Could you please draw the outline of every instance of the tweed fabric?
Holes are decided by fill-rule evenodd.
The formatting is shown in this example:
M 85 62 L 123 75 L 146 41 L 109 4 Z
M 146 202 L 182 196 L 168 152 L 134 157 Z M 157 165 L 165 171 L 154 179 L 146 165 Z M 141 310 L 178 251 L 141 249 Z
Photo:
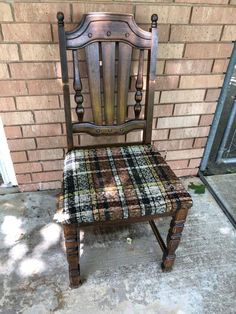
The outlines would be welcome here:
M 96 221 L 116 220 L 121 219 L 159 214 L 177 210 L 184 205 L 191 208 L 192 203 L 190 195 L 188 194 L 179 180 L 156 149 L 150 145 L 132 145 L 128 146 L 85 149 L 78 149 L 68 152 L 65 158 L 64 167 L 63 193 L 61 199 L 62 206 L 59 210 L 56 216 L 57 220 L 64 223 L 90 223 Z

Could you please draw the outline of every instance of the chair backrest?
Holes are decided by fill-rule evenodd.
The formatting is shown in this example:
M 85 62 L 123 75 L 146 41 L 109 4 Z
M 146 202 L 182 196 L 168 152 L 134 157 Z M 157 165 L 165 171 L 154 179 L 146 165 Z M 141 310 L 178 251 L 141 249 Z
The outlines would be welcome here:
M 151 18 L 151 32 L 145 31 L 138 27 L 134 20 L 133 15 L 127 14 L 95 13 L 91 13 L 85 14 L 79 26 L 70 32 L 65 32 L 64 27 L 64 16 L 62 12 L 57 13 L 63 87 L 68 149 L 73 148 L 73 133 L 87 133 L 94 136 L 105 135 L 122 135 L 134 130 L 139 129 L 143 129 L 143 143 L 151 143 L 152 122 L 154 98 L 156 71 L 157 45 L 158 44 L 157 27 L 157 15 L 153 14 Z M 79 67 L 79 51 L 84 49 L 87 66 L 89 88 L 93 117 L 93 122 L 83 121 L 84 111 L 83 103 L 84 99 L 83 94 L 81 75 Z M 138 51 L 138 66 L 136 76 L 134 103 L 134 114 L 135 118 L 129 120 L 127 107 L 128 95 L 130 85 L 132 54 Z M 73 76 L 73 87 L 75 91 L 76 112 L 79 121 L 72 123 L 71 114 L 67 56 L 67 50 L 72 50 Z M 145 99 L 143 99 L 144 73 L 144 65 L 147 65 Z M 145 105 L 144 115 L 140 119 L 140 114 L 143 101 Z M 144 61 L 147 55 L 147 62 Z

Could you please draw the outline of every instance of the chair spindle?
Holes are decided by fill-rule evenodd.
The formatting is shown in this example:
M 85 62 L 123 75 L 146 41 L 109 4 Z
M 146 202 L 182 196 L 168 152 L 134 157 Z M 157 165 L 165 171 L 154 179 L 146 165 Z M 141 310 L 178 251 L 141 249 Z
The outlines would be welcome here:
M 73 50 L 73 54 L 74 72 L 74 78 L 73 87 L 75 91 L 75 95 L 74 98 L 77 105 L 76 108 L 76 112 L 79 122 L 82 122 L 84 113 L 83 102 L 83 96 L 81 92 L 82 90 L 82 84 L 79 71 L 79 66 L 77 50 Z
M 144 56 L 144 49 L 140 50 L 139 59 L 138 74 L 136 82 L 136 87 L 135 100 L 136 102 L 134 108 L 135 118 L 138 119 L 140 115 L 141 109 L 141 104 L 143 92 L 142 93 L 143 85 L 143 74 Z

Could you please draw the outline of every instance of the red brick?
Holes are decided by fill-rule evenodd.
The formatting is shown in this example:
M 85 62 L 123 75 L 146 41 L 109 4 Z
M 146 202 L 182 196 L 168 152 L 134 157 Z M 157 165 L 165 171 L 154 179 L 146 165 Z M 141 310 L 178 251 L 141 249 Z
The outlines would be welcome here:
M 169 160 L 179 160 L 184 159 L 197 158 L 202 157 L 204 150 L 199 148 L 198 149 L 194 149 L 182 150 L 171 151 L 167 152 L 167 156 L 166 159 Z
M 40 163 L 36 162 L 31 163 L 27 162 L 28 163 L 24 163 L 14 164 L 14 168 L 17 174 L 26 173 L 38 172 L 42 171 L 42 167 Z
M 159 17 L 159 21 L 158 22 L 164 24 L 162 23 L 184 24 L 188 23 L 190 14 L 191 7 L 189 6 L 181 6 L 171 5 L 167 6 L 161 5 L 142 5 L 137 4 L 136 6 L 136 10 L 135 19 L 138 23 L 150 23 L 150 19 L 153 12 L 157 13 Z
M 13 97 L 8 97 L 6 98 L 0 98 L 0 112 L 5 111 L 14 111 L 16 109 L 15 106 L 14 100 Z
M 14 139 L 12 140 L 8 140 L 9 149 L 12 151 L 20 151 L 24 150 L 35 149 L 36 147 L 34 139 Z
M 62 132 L 61 125 L 59 124 L 38 124 L 40 125 L 36 125 L 22 126 L 23 136 L 26 137 L 49 136 L 51 136 L 60 135 Z
M 35 182 L 40 182 L 60 180 L 62 179 L 62 171 L 52 171 L 48 172 L 44 172 L 34 173 L 32 175 L 32 181 Z
M 18 126 L 9 126 L 11 127 L 6 127 L 4 128 L 6 136 L 8 139 L 19 138 L 23 137 L 22 136 L 22 133 L 20 127 Z
M 33 116 L 31 112 L 27 111 L 23 112 L 13 112 L 1 113 L 1 117 L 3 121 L 4 125 L 15 125 L 30 124 L 34 123 Z
M 199 121 L 199 116 L 197 115 L 198 116 L 180 117 L 168 117 L 158 118 L 157 127 L 158 128 L 175 128 L 193 126 L 197 126 Z
M 171 116 L 173 111 L 173 105 L 171 104 L 169 105 L 155 105 L 154 108 L 153 115 L 154 117 Z
M 208 89 L 206 93 L 205 101 L 217 101 L 219 97 L 221 90 L 222 89 Z
M 196 176 L 198 173 L 198 168 L 190 169 L 192 168 L 186 168 L 188 169 L 184 169 L 174 170 L 174 171 L 177 177 L 192 176 Z
M 0 64 L 0 79 L 5 79 L 9 78 L 9 74 L 8 69 L 6 64 Z
M 18 23 L 16 24 L 10 23 L 12 24 L 2 24 L 2 28 L 3 36 L 5 41 L 16 42 L 48 42 L 52 40 L 50 24 L 25 24 L 27 23 L 22 24 Z
M 215 102 L 211 102 L 207 103 L 192 103 L 176 104 L 175 107 L 174 111 L 174 115 L 189 115 L 209 113 L 214 113 L 216 108 L 216 104 Z
M 191 159 L 189 163 L 189 168 L 196 168 L 200 166 L 201 160 L 202 159 L 199 158 L 195 159 Z
M 165 129 L 167 130 L 162 130 L 158 129 L 157 131 L 156 129 L 152 131 L 152 140 L 163 140 L 168 138 L 169 130 Z
M 28 152 L 29 160 L 34 161 L 47 160 L 62 159 L 63 157 L 63 149 L 49 149 L 45 150 L 40 150 L 30 151 Z
M 18 48 L 16 44 L 0 44 L 0 61 L 14 61 L 19 60 Z
M 223 26 L 210 25 L 212 26 L 198 25 L 172 25 L 171 28 L 171 32 L 170 41 L 175 42 L 191 42 L 218 41 L 220 38 L 222 27 Z
M 207 4 L 228 4 L 228 0 L 175 0 L 175 2 L 184 3 L 192 3 Z
M 200 121 L 199 125 L 202 126 L 207 126 L 211 125 L 214 117 L 214 115 L 202 115 L 200 119 Z
M 57 12 L 60 11 L 64 12 L 65 19 L 66 23 L 70 21 L 70 11 L 69 2 L 68 4 L 62 3 L 14 3 L 14 12 L 16 20 L 16 21 L 27 22 L 57 22 L 56 15 Z
M 181 44 L 172 43 L 168 43 L 162 44 L 161 42 L 158 47 L 158 58 L 165 59 L 177 59 L 182 58 L 183 54 L 184 46 L 184 44 L 180 43 Z
M 63 122 L 65 121 L 65 117 L 64 110 L 42 110 L 40 111 L 35 111 L 35 118 L 37 123 L 44 123 Z
M 194 128 L 188 128 L 176 129 L 172 129 L 170 132 L 170 139 L 177 139 L 186 138 L 203 137 L 208 136 L 209 130 L 211 128 L 207 127 L 196 127 Z
M 198 148 L 205 147 L 207 141 L 207 137 L 204 137 L 200 138 L 196 138 L 194 141 L 194 148 Z
M 27 90 L 26 85 L 24 81 L 16 81 L 11 80 L 7 81 L 0 81 L 0 96 L 10 96 L 23 95 L 27 94 Z
M 23 60 L 28 61 L 54 61 L 59 60 L 59 49 L 57 44 L 20 44 L 22 55 Z
M 83 14 L 90 12 L 103 12 L 128 13 L 133 13 L 133 8 L 132 4 L 128 4 L 124 3 L 120 4 L 116 3 L 89 3 L 89 1 L 85 3 L 74 3 L 73 6 L 73 21 L 75 22 L 79 22 L 77 21 L 81 20 Z
M 33 109 L 31 110 L 40 109 L 46 109 L 59 108 L 59 100 L 58 96 L 54 95 L 56 96 L 32 96 L 16 97 L 16 100 L 17 108 L 21 110 L 27 110 Z
M 232 44 L 222 43 L 202 43 L 200 44 L 190 43 L 186 45 L 186 47 L 184 56 L 185 58 L 194 59 L 199 59 L 203 58 L 207 59 L 218 58 L 225 58 L 230 57 L 232 49 Z
M 37 147 L 40 148 L 57 148 L 66 147 L 67 145 L 66 137 L 64 136 L 56 136 L 52 137 L 48 137 L 38 138 L 36 139 L 37 143 Z
M 39 184 L 37 183 L 31 184 L 33 183 L 28 183 L 30 184 L 21 184 L 19 187 L 20 192 L 25 192 L 34 191 L 38 191 L 39 189 Z
M 224 28 L 223 34 L 221 40 L 224 41 L 234 41 L 236 38 L 236 25 L 225 25 Z
M 160 151 L 165 151 L 172 150 L 183 149 L 192 148 L 193 144 L 193 139 L 186 139 L 182 140 L 174 140 L 160 141 L 156 141 L 155 144 Z
M 194 7 L 192 13 L 191 23 L 200 24 L 234 24 L 236 23 L 235 19 L 236 13 L 236 8 L 234 7 L 223 7 L 197 6 L 199 7 Z
M 56 189 L 61 189 L 61 181 L 53 181 L 51 182 L 42 182 L 38 184 L 39 188 L 39 190 L 43 190 Z
M 168 60 L 166 61 L 165 72 L 167 74 L 206 74 L 211 72 L 212 65 L 213 61 L 211 60 Z
M 27 159 L 26 152 L 20 151 L 22 152 L 11 152 L 11 156 L 13 163 L 23 162 L 27 161 Z
M 223 73 L 227 71 L 227 69 L 229 61 L 228 59 L 224 59 L 222 60 L 215 60 L 212 71 L 214 73 Z
M 18 184 L 22 184 L 29 183 L 31 182 L 31 178 L 30 174 L 20 174 L 16 175 L 16 176 Z
M 43 170 L 45 171 L 58 170 L 62 170 L 63 168 L 64 160 L 55 160 L 53 161 L 46 161 L 42 162 Z
M 43 78 L 55 78 L 56 76 L 56 71 L 54 63 L 45 63 L 47 62 L 41 63 L 32 63 L 28 62 L 26 63 L 13 63 L 9 64 L 11 75 L 13 78 L 18 79 L 22 79 L 20 78 L 27 79 L 33 79 L 38 78 L 36 79 Z
M 174 89 L 178 87 L 179 77 L 177 76 L 158 76 L 156 79 L 155 89 L 158 90 L 163 90 Z
M 55 79 L 51 80 L 36 80 L 28 81 L 27 84 L 30 96 L 31 95 L 38 95 L 53 94 L 57 94 L 62 93 L 62 83 L 60 79 Z
M 4 3 L 0 3 L 0 21 L 13 21 L 13 20 L 10 4 Z
M 160 104 L 161 103 L 173 103 L 186 102 L 190 102 L 203 101 L 204 96 L 205 94 L 205 90 L 201 89 L 197 89 L 195 90 L 181 90 L 167 91 L 163 91 L 161 94 Z
M 176 169 L 180 169 L 187 168 L 188 164 L 188 160 L 178 160 L 174 161 L 169 161 L 167 162 L 168 164 L 171 168 L 171 169 L 175 170 Z
M 180 88 L 203 88 L 220 87 L 222 86 L 224 79 L 224 75 L 196 75 L 194 76 L 182 76 L 180 80 Z

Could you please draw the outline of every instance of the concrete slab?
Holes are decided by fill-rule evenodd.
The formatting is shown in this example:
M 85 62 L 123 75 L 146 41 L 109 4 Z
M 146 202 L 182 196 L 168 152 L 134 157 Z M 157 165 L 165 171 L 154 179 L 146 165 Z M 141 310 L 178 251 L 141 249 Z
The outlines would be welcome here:
M 173 271 L 169 273 L 162 273 L 160 266 L 162 253 L 148 224 L 144 223 L 131 225 L 126 227 L 103 229 L 85 229 L 81 231 L 82 249 L 81 264 L 81 271 L 86 280 L 79 289 L 71 290 L 68 286 L 67 268 L 60 226 L 52 222 L 54 211 L 56 191 L 22 193 L 0 196 L 0 250 L 1 255 L 0 274 L 0 303 L 1 313 L 45 314 L 50 313 L 104 314 L 108 313 L 123 314 L 168 314 L 235 313 L 236 305 L 236 254 L 235 250 L 236 236 L 233 228 L 208 191 L 202 195 L 193 194 L 194 206 L 190 211 L 184 232 L 182 242 L 177 253 L 177 259 Z M 168 227 L 168 220 L 159 220 L 160 233 L 165 235 Z M 189 181 L 198 182 L 197 178 L 185 180 L 186 186 Z
M 211 187 L 217 195 L 220 200 L 234 219 L 236 222 L 236 173 L 232 174 L 228 174 L 218 175 L 206 176 L 205 178 L 208 182 Z

